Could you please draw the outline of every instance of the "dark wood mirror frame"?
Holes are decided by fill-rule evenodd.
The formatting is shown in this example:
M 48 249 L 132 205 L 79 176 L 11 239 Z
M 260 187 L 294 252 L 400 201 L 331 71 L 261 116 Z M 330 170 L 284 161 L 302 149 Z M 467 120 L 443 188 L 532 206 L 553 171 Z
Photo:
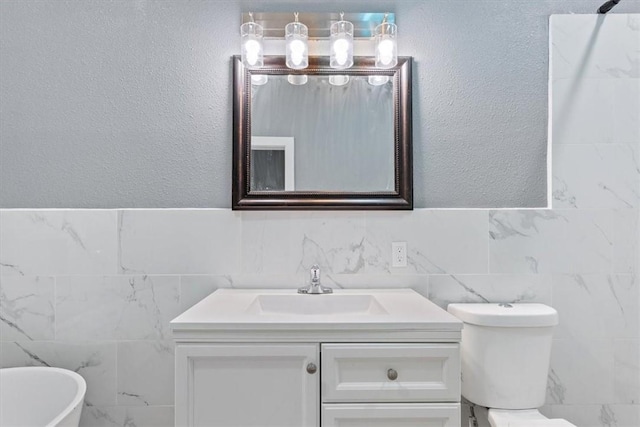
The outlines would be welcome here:
M 397 66 L 391 69 L 383 70 L 375 68 L 373 57 L 354 57 L 354 66 L 347 70 L 335 70 L 329 67 L 328 57 L 309 57 L 309 68 L 302 70 L 292 70 L 286 67 L 284 56 L 270 56 L 264 58 L 264 66 L 258 70 L 250 70 L 244 67 L 239 56 L 233 56 L 233 144 L 232 209 L 238 210 L 413 210 L 412 120 L 412 77 L 411 73 L 412 57 L 399 57 Z M 286 192 L 250 191 L 251 121 L 251 73 L 265 75 L 284 75 L 295 74 L 318 75 L 350 75 L 354 76 L 389 75 L 393 82 L 395 167 L 395 191 L 375 192 L 294 191 Z

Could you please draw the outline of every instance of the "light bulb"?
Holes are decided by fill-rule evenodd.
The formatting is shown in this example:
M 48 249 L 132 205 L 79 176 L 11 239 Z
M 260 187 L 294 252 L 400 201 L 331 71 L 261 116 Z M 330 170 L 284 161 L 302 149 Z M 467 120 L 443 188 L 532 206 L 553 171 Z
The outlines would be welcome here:
M 305 45 L 301 40 L 295 39 L 290 42 L 291 60 L 296 65 L 300 65 L 302 62 L 304 57 Z
M 297 21 L 297 13 L 296 16 L 296 22 L 289 23 L 285 27 L 286 53 L 286 66 L 293 69 L 303 69 L 308 67 L 308 47 L 307 43 L 308 37 L 308 28 L 303 24 Z
M 394 46 L 392 41 L 388 39 L 380 41 L 378 48 L 380 60 L 384 65 L 388 65 L 392 62 L 393 58 L 393 51 Z
M 397 26 L 392 23 L 386 22 L 386 15 L 385 17 L 385 21 L 376 27 L 374 31 L 376 42 L 376 54 L 375 65 L 377 68 L 388 69 L 392 68 L 397 65 Z
M 342 20 L 332 24 L 330 31 L 330 67 L 336 69 L 345 69 L 350 68 L 353 64 L 353 32 L 354 28 L 352 23 L 347 21 Z
M 246 40 L 245 45 L 246 58 L 248 65 L 255 66 L 258 61 L 260 49 L 260 44 L 255 40 Z
M 244 66 L 248 68 L 254 69 L 262 67 L 264 63 L 263 54 L 263 47 L 262 43 L 263 37 L 263 31 L 262 26 L 254 22 L 248 22 L 241 25 L 241 59 Z

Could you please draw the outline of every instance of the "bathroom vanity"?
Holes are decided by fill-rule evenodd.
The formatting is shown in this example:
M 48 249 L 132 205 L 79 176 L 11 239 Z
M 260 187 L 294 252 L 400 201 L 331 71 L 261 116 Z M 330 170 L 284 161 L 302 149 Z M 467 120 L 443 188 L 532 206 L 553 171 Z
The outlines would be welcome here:
M 215 292 L 179 316 L 171 322 L 176 348 L 175 422 L 177 426 L 307 427 L 360 426 L 435 426 L 458 427 L 460 423 L 460 342 L 462 322 L 412 290 L 340 290 L 324 295 L 302 295 L 293 290 L 239 290 L 223 289 Z

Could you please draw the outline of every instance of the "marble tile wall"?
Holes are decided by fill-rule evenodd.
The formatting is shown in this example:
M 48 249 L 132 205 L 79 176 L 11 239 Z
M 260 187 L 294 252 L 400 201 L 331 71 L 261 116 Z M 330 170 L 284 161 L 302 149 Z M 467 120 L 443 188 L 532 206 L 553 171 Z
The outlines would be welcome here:
M 553 209 L 517 210 L 415 210 L 411 212 L 239 212 L 221 209 L 199 210 L 0 210 L 0 366 L 47 365 L 64 367 L 83 374 L 89 384 L 82 426 L 168 426 L 173 424 L 173 347 L 168 321 L 219 287 L 298 287 L 305 283 L 310 265 L 320 263 L 324 282 L 334 287 L 412 287 L 443 307 L 452 302 L 544 302 L 559 310 L 561 324 L 556 328 L 545 413 L 569 419 L 580 426 L 629 427 L 640 425 L 640 298 L 637 274 L 639 266 L 640 146 L 640 15 L 571 15 L 551 17 L 551 91 L 553 151 Z M 390 265 L 392 241 L 407 241 L 408 268 L 395 268 Z

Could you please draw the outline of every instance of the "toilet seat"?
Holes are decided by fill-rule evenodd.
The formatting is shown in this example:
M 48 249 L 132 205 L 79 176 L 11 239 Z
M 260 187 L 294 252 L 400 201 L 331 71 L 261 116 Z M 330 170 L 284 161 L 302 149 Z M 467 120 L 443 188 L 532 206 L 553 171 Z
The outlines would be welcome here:
M 541 414 L 538 410 L 533 409 L 519 410 L 488 409 L 488 420 L 492 427 L 576 427 L 575 425 L 563 419 L 550 419 Z

